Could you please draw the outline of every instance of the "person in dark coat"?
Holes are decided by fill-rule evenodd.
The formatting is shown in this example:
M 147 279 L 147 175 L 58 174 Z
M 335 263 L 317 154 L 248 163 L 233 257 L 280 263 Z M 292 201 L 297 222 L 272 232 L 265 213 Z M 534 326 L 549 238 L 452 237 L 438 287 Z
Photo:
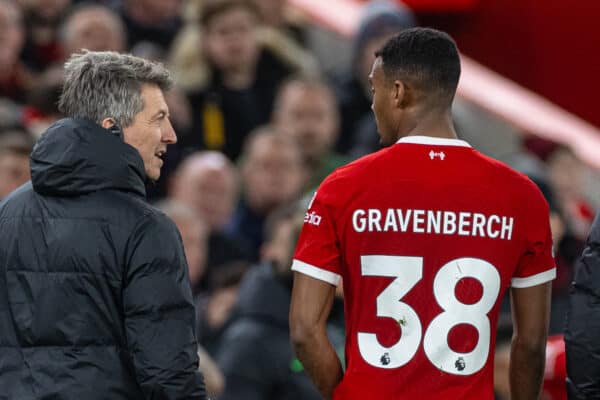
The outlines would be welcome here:
M 169 72 L 161 66 L 139 58 L 110 52 L 88 52 L 72 56 L 65 66 L 65 82 L 59 106 L 68 117 L 53 124 L 36 144 L 30 158 L 32 180 L 11 193 L 0 204 L 0 378 L 0 400 L 41 399 L 68 400 L 206 399 L 204 383 L 198 368 L 195 313 L 181 238 L 173 222 L 145 202 L 145 182 L 158 180 L 166 147 L 176 141 L 162 93 L 172 85 Z
M 567 388 L 569 400 L 600 399 L 600 216 L 597 216 L 594 221 L 584 251 L 575 266 L 575 277 L 572 283 L 568 309 L 565 336 L 565 342 L 567 365 Z

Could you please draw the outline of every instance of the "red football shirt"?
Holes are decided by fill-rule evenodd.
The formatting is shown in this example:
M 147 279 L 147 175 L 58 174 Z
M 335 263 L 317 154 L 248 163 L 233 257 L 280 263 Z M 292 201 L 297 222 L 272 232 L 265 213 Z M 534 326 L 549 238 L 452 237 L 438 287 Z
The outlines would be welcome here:
M 414 136 L 404 138 L 394 145 L 336 170 L 319 187 L 308 208 L 294 258 L 293 270 L 336 285 L 343 278 L 346 316 L 346 372 L 334 395 L 335 400 L 368 399 L 493 399 L 493 352 L 499 303 L 507 287 L 526 287 L 544 283 L 555 278 L 548 206 L 537 186 L 523 175 L 478 152 L 461 140 Z

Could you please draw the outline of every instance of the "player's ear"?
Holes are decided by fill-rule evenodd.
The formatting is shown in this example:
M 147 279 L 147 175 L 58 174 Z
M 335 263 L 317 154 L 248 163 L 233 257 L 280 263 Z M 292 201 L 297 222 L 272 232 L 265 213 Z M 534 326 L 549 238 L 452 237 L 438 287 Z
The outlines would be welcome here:
M 399 80 L 395 80 L 393 83 L 393 91 L 392 89 L 393 103 L 395 108 L 403 108 L 406 103 L 407 91 L 407 87 L 403 82 Z

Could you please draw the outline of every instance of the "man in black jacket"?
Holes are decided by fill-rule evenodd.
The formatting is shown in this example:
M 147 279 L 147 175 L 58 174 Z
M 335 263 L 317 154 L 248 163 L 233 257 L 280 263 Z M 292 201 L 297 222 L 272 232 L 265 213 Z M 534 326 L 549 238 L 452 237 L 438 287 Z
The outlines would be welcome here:
M 109 52 L 88 52 L 72 56 L 65 66 L 65 82 L 59 106 L 67 118 L 52 125 L 35 146 L 30 160 L 32 180 L 9 195 L 0 204 L 0 400 L 39 399 L 206 399 L 205 388 L 198 366 L 194 308 L 181 240 L 174 224 L 164 215 L 145 203 L 145 182 L 158 180 L 167 145 L 177 142 L 162 93 L 171 86 L 170 74 L 161 66 L 136 57 Z
M 565 335 L 565 342 L 567 365 L 567 383 L 568 399 L 573 400 L 583 400 L 600 399 L 600 216 L 597 216 L 593 224 L 584 250 L 575 267 L 575 277 L 571 287 Z

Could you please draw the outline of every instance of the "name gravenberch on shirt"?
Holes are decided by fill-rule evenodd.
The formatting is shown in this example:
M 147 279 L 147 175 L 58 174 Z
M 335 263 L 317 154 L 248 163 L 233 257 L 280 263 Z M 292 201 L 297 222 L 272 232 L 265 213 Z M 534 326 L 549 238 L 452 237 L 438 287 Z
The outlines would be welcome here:
M 469 236 L 497 239 L 511 240 L 514 222 L 514 218 L 509 216 L 463 211 L 457 211 L 389 208 L 385 209 L 368 208 L 370 209 L 356 209 L 352 214 L 352 226 L 357 233 L 370 232 L 407 232 L 429 234 Z

